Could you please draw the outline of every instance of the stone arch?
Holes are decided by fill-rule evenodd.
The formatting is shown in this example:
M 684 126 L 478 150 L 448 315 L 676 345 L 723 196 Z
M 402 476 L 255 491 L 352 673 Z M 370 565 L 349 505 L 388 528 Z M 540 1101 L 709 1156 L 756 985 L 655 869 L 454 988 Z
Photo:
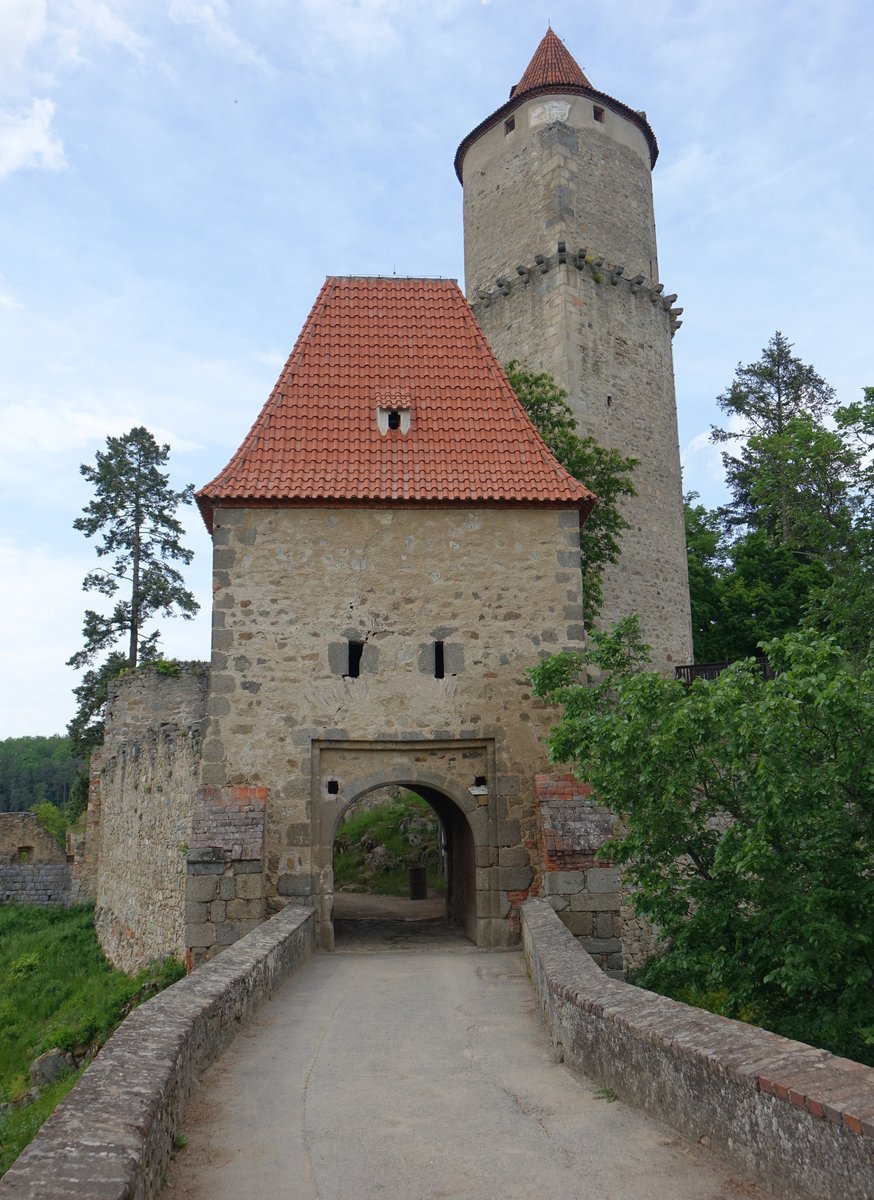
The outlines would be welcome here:
M 496 818 L 494 756 L 492 743 L 485 739 L 477 743 L 349 744 L 323 743 L 314 775 L 313 809 L 314 847 L 313 879 L 320 920 L 320 940 L 324 948 L 333 948 L 333 849 L 337 826 L 348 808 L 370 792 L 386 786 L 402 786 L 425 798 L 437 814 L 446 834 L 448 854 L 447 912 L 477 945 L 504 945 L 508 939 L 504 920 L 493 920 L 494 909 L 489 872 L 477 870 L 482 862 L 491 862 L 496 854 Z M 479 787 L 473 787 L 475 779 L 492 780 Z
M 476 847 L 469 815 L 477 806 L 469 806 L 460 795 L 448 795 L 445 783 L 440 787 L 422 781 L 393 779 L 387 782 L 382 780 L 365 787 L 352 797 L 337 814 L 331 834 L 332 849 L 337 830 L 346 812 L 367 795 L 386 786 L 406 788 L 426 801 L 438 817 L 445 839 L 446 861 L 446 916 L 456 922 L 473 942 L 477 940 L 476 885 Z

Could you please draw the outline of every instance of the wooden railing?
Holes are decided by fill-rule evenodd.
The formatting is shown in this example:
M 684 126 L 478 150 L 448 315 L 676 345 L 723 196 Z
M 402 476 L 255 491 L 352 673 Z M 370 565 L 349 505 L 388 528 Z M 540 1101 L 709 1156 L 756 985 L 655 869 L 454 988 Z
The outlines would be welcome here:
M 714 680 L 736 659 L 723 662 L 685 665 L 675 667 L 675 677 L 688 686 L 697 679 Z M 756 656 L 756 660 L 765 679 L 772 679 L 776 677 L 776 672 L 764 656 Z

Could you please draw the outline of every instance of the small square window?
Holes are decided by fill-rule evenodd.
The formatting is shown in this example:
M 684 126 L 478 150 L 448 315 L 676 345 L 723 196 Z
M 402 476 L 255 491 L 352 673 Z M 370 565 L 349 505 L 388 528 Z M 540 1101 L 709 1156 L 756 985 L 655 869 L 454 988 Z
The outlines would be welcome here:
M 593 106 L 593 116 L 595 121 L 603 124 L 605 121 L 605 110 L 601 107 L 597 106 Z
M 510 133 L 514 131 L 515 127 L 515 117 L 509 117 L 504 123 L 504 130 L 505 136 Z

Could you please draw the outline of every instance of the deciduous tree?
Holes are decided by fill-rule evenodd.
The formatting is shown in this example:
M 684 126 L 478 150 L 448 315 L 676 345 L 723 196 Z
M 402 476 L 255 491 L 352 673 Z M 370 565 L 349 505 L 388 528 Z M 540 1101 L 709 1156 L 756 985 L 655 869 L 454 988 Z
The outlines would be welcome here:
M 640 668 L 645 652 L 633 617 L 608 635 L 596 633 L 590 661 L 604 673 L 588 678 L 580 656 L 560 655 L 543 661 L 532 673 L 535 693 L 561 705 L 562 712 L 549 740 L 553 761 L 572 764 L 602 802 L 621 817 L 621 832 L 606 851 L 623 865 L 638 908 L 656 923 L 667 942 L 667 951 L 651 964 L 641 982 L 675 995 L 874 1063 L 874 873 L 874 662 L 858 663 L 832 640 L 805 630 L 768 643 L 765 649 L 779 676 L 767 682 L 753 659 L 736 663 L 714 681 L 698 681 L 690 688 Z
M 514 359 L 504 369 L 518 398 L 544 441 L 560 464 L 575 478 L 586 485 L 597 497 L 597 503 L 582 528 L 580 536 L 583 583 L 584 616 L 587 626 L 591 628 L 603 602 L 602 579 L 605 566 L 618 560 L 621 552 L 621 533 L 630 526 L 622 514 L 620 503 L 622 497 L 636 495 L 631 476 L 638 460 L 601 446 L 590 437 L 578 435 L 575 417 L 566 402 L 566 393 L 547 373 L 533 373 L 525 370 Z

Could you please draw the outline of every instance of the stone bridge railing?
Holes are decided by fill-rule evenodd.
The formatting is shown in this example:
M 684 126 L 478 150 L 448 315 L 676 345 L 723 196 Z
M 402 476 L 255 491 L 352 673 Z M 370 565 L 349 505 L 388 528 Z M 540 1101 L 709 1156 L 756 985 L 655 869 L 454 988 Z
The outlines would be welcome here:
M 641 1108 L 714 1151 L 760 1181 L 772 1194 L 792 1200 L 832 1198 L 870 1200 L 874 1197 L 874 1069 L 742 1023 L 714 1015 L 608 977 L 597 966 L 544 900 L 529 900 L 522 908 L 523 939 L 530 970 L 557 1053 L 568 1063 L 612 1089 L 622 1100 Z
M 221 1053 L 258 1006 L 295 966 L 309 958 L 315 943 L 314 911 L 290 906 L 205 965 L 135 1010 L 113 1035 L 79 1081 L 0 1182 L 0 1198 L 23 1200 L 150 1200 L 158 1194 L 168 1165 L 183 1108 L 199 1073 Z

